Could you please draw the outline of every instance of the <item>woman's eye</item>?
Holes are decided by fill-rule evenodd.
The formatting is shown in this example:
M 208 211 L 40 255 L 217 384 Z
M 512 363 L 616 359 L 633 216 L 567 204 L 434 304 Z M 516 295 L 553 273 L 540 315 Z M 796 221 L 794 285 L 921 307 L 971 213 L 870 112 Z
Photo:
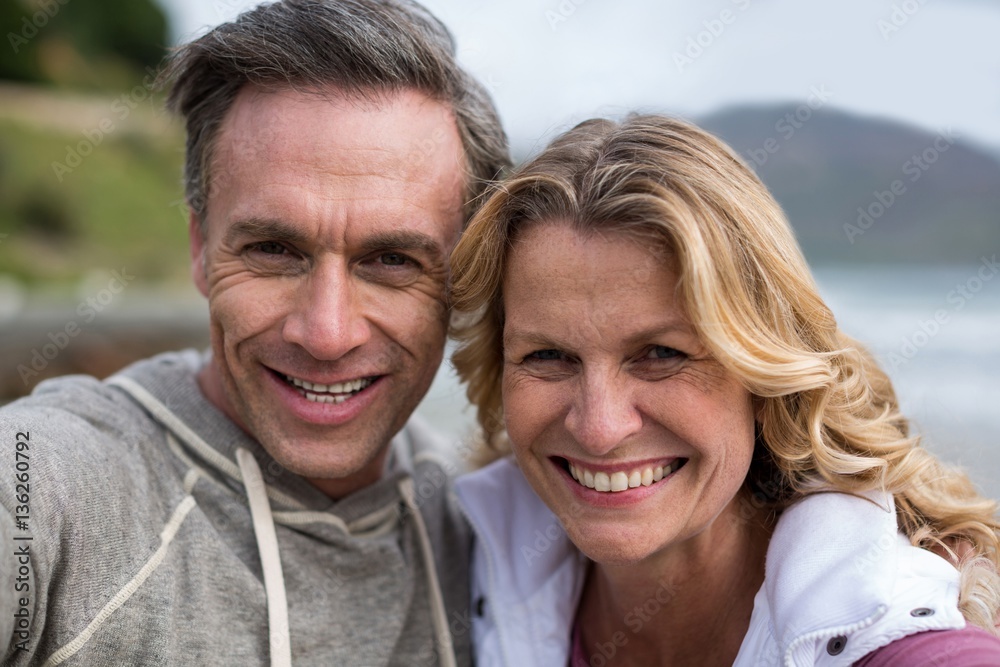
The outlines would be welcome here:
M 559 351 L 551 349 L 540 350 L 527 355 L 526 359 L 531 360 L 551 361 L 555 360 L 559 360 L 563 358 L 563 356 Z
M 682 357 L 683 353 L 675 349 L 664 346 L 652 346 L 646 355 L 644 359 L 676 359 Z

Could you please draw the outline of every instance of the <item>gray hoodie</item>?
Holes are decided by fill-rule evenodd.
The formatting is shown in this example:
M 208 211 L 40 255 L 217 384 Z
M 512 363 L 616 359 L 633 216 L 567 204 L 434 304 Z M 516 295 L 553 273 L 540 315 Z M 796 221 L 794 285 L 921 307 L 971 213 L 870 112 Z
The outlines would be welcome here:
M 456 509 L 440 444 L 413 418 L 394 439 L 386 473 L 377 483 L 334 503 L 302 478 L 282 468 L 257 443 L 204 399 L 194 377 L 204 358 L 190 351 L 163 355 L 136 364 L 105 382 L 78 375 L 45 382 L 30 396 L 0 410 L 0 568 L 0 649 L 4 665 L 278 665 L 291 658 L 296 665 L 469 665 L 468 528 Z

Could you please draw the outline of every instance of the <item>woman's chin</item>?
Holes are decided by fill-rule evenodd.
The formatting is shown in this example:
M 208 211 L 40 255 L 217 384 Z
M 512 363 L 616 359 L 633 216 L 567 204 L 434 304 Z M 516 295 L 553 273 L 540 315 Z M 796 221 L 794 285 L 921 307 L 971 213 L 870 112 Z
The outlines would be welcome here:
M 566 529 L 570 539 L 585 556 L 598 564 L 610 566 L 625 566 L 640 563 L 663 548 L 664 544 L 658 544 L 648 536 L 636 535 L 630 531 L 622 531 L 612 535 L 598 535 L 603 529 L 593 528 L 588 530 L 586 526 L 577 525 Z

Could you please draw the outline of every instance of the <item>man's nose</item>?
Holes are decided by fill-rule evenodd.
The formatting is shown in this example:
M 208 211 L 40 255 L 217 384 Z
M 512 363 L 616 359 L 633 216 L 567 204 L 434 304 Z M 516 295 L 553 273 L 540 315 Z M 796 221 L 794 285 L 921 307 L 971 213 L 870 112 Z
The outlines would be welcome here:
M 643 418 L 641 412 L 637 409 L 630 383 L 611 369 L 592 372 L 585 372 L 581 375 L 574 399 L 565 420 L 566 428 L 584 450 L 595 456 L 600 456 L 608 453 L 621 443 L 641 430 Z
M 339 262 L 329 262 L 317 266 L 299 286 L 292 312 L 286 319 L 283 332 L 286 340 L 302 347 L 316 359 L 325 360 L 336 360 L 370 340 L 371 326 L 357 293 L 356 278 L 351 275 L 348 267 Z

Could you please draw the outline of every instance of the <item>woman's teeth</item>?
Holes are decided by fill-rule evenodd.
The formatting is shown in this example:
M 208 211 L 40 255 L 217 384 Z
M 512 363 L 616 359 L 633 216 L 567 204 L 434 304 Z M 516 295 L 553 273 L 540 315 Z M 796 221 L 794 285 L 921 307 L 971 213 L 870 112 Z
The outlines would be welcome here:
M 299 389 L 306 399 L 313 402 L 336 404 L 342 403 L 355 393 L 371 385 L 374 380 L 370 378 L 362 378 L 342 383 L 326 385 L 310 382 L 289 376 L 285 376 L 286 380 Z
M 649 486 L 674 472 L 681 467 L 683 459 L 676 459 L 666 466 L 650 466 L 629 472 L 619 471 L 608 473 L 603 471 L 594 473 L 584 468 L 569 464 L 569 471 L 571 475 L 578 483 L 599 492 L 619 492 L 642 486 Z

